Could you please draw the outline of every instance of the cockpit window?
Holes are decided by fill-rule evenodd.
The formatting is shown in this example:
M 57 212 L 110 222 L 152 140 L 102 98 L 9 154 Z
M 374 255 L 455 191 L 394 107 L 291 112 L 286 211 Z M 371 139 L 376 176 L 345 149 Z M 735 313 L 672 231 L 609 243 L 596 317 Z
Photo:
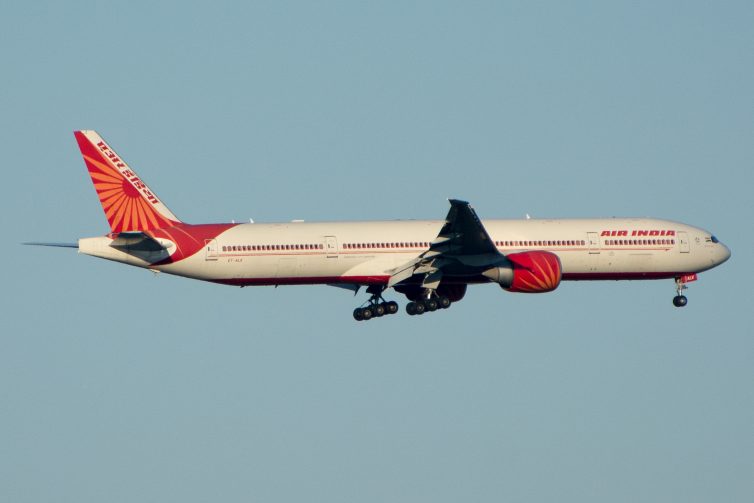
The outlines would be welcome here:
M 713 234 L 711 237 L 711 241 L 714 243 L 719 243 L 718 237 L 717 239 Z

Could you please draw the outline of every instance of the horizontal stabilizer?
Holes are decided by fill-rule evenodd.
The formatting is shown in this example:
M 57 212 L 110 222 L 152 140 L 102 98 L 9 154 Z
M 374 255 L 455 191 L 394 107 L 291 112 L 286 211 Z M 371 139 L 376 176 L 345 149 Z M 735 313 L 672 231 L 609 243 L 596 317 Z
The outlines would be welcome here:
M 121 232 L 114 239 L 110 246 L 120 249 L 127 249 L 132 252 L 136 251 L 151 252 L 155 252 L 168 249 L 172 247 L 173 243 L 164 243 L 143 232 Z
M 50 242 L 26 242 L 22 245 L 39 246 L 55 247 L 68 248 L 73 248 L 78 249 L 78 243 L 72 243 Z

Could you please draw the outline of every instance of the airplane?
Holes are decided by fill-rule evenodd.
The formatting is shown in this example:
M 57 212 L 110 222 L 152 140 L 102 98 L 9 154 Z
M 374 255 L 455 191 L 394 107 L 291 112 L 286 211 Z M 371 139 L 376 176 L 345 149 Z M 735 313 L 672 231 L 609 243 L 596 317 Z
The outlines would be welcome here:
M 358 292 L 364 286 L 370 298 L 352 312 L 355 320 L 367 320 L 399 312 L 398 302 L 385 300 L 383 295 L 389 288 L 407 297 L 406 312 L 412 316 L 447 308 L 464 297 L 469 284 L 496 283 L 510 293 L 544 293 L 554 291 L 562 281 L 603 280 L 644 280 L 675 279 L 674 306 L 685 307 L 687 283 L 698 280 L 698 274 L 728 261 L 732 252 L 708 231 L 677 222 L 650 218 L 547 219 L 481 220 L 468 202 L 450 198 L 450 208 L 444 220 L 408 220 L 386 221 L 189 224 L 181 221 L 109 145 L 95 131 L 83 130 L 74 133 L 111 230 L 104 236 L 82 238 L 76 243 L 24 243 L 35 245 L 77 248 L 80 253 L 165 273 L 232 286 L 279 285 L 332 285 Z

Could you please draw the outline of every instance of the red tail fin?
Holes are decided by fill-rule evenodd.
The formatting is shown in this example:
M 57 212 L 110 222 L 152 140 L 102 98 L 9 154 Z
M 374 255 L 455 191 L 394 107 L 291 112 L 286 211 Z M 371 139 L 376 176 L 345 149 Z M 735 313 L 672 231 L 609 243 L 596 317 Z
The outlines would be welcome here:
M 170 227 L 181 221 L 168 209 L 126 163 L 115 153 L 95 131 L 75 131 L 75 136 L 96 190 L 112 232 L 141 231 Z

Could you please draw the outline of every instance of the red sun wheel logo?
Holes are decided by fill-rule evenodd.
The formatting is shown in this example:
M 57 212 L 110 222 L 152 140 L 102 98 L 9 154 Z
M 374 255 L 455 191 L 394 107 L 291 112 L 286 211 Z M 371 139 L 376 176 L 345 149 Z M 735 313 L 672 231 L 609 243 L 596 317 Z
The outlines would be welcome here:
M 173 225 L 170 221 L 161 216 L 142 195 L 137 188 L 116 169 L 92 157 L 86 156 L 85 159 L 107 219 L 113 232 L 120 232 L 138 230 L 149 230 Z

